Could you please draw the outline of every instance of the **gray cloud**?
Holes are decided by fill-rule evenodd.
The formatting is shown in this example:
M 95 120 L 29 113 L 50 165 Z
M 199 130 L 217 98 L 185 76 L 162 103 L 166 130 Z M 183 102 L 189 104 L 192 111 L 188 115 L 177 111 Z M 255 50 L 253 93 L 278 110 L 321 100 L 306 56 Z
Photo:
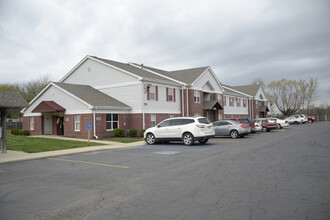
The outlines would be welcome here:
M 143 1 L 114 0 L 110 1 L 38 1 L 34 0 L 14 1 L 0 1 L 0 71 L 1 83 L 23 81 L 45 74 L 52 74 L 55 80 L 60 79 L 86 55 L 94 55 L 124 62 L 135 62 L 171 70 L 201 66 L 211 66 L 221 81 L 227 84 L 237 85 L 250 83 L 254 78 L 262 78 L 267 82 L 283 78 L 300 79 L 318 78 L 320 82 L 320 98 L 329 98 L 330 73 L 330 28 L 327 22 L 330 20 L 330 3 L 325 0 L 310 1 L 306 0 L 280 1 L 245 1 L 241 0 L 227 1 L 153 1 L 149 0 Z

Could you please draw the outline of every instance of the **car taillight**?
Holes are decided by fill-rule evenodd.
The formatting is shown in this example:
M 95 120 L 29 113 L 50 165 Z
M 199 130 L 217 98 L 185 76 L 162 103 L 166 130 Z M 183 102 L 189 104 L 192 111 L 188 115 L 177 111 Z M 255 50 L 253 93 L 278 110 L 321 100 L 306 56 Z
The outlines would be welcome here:
M 254 126 L 258 127 L 260 125 L 257 124 Z
M 242 123 L 242 125 L 239 126 L 243 128 L 245 127 Z
M 205 128 L 206 126 L 205 125 L 197 124 L 196 126 L 199 128 Z

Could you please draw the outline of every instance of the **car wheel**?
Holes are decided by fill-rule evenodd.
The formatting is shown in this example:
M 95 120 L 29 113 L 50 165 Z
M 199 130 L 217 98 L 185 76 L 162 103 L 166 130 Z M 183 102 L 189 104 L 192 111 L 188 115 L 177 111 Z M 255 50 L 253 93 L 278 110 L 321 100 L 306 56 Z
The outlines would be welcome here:
M 155 137 L 152 133 L 148 133 L 146 136 L 146 140 L 147 144 L 149 144 L 150 145 L 155 144 L 156 140 Z
M 297 121 L 296 121 L 292 124 L 297 125 L 300 123 Z
M 190 146 L 194 144 L 194 139 L 193 135 L 189 133 L 185 133 L 182 138 L 183 139 L 183 143 L 186 145 Z
M 281 124 L 277 124 L 277 129 L 282 129 L 282 128 Z
M 267 128 L 266 127 L 262 127 L 262 132 L 267 132 Z
M 239 134 L 238 133 L 236 130 L 232 130 L 230 133 L 230 135 L 233 139 L 237 138 Z
M 199 140 L 199 143 L 204 144 L 206 144 L 208 141 L 208 139 L 202 139 L 204 140 Z
M 313 120 L 311 119 L 308 120 L 309 123 L 313 123 Z

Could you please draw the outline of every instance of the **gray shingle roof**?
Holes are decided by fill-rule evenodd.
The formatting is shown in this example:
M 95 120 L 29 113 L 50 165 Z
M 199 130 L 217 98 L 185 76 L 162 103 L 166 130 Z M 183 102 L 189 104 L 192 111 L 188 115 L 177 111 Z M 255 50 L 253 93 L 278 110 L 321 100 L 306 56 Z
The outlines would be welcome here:
M 247 96 L 240 93 L 239 92 L 240 92 L 244 93 L 244 92 L 234 88 L 231 86 L 226 85 L 222 84 L 225 91 L 225 95 L 231 95 L 241 97 L 247 97 Z M 225 88 L 227 87 L 233 89 L 237 91 L 239 91 L 237 92 L 236 92 L 232 90 Z M 245 94 L 247 94 L 246 92 Z
M 257 93 L 260 87 L 260 85 L 245 85 L 243 86 L 232 86 L 232 88 L 233 88 L 244 93 L 248 94 L 252 96 L 256 96 Z
M 208 67 L 200 67 L 196 68 L 187 69 L 172 71 L 164 73 L 164 75 L 165 75 L 172 78 L 177 80 L 188 84 L 192 84 L 198 77 L 208 69 Z
M 144 68 L 171 78 L 176 80 L 187 84 L 191 84 L 202 74 L 210 67 L 202 67 L 186 69 L 171 71 L 167 71 L 163 70 L 148 66 L 144 66 Z
M 90 57 L 94 57 L 93 58 L 101 61 L 116 67 L 134 74 L 147 80 L 155 80 L 162 81 L 165 83 L 169 83 L 173 84 L 174 82 L 165 78 L 161 76 L 159 76 L 146 70 L 145 69 L 134 66 L 128 63 L 123 63 L 115 61 L 97 57 L 93 56 Z M 134 64 L 137 65 L 139 64 Z
M 23 108 L 27 106 L 28 104 L 19 92 L 1 91 L 0 92 L 0 109 L 8 109 Z
M 114 98 L 109 96 L 94 88 L 88 85 L 82 85 L 63 83 L 54 82 L 52 83 L 58 86 L 79 98 L 94 107 L 96 107 L 108 109 L 131 109 L 131 107 L 121 102 Z

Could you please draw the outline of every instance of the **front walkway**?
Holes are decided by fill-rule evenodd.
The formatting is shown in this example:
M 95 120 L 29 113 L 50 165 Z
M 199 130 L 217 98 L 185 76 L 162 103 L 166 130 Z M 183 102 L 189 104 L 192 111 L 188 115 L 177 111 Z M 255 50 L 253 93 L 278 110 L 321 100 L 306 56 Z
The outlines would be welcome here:
M 53 151 L 42 152 L 36 153 L 26 153 L 24 152 L 7 150 L 6 154 L 0 154 L 0 164 L 29 160 L 39 159 L 44 158 L 59 156 L 89 152 L 95 151 L 108 150 L 122 148 L 144 145 L 145 143 L 144 141 L 140 141 L 132 143 L 121 143 L 109 141 L 99 140 L 94 140 L 94 139 L 90 142 L 94 142 L 106 144 L 107 145 L 97 146 L 85 147 L 69 149 Z M 87 142 L 87 139 L 71 138 L 59 136 L 51 135 L 39 135 L 37 136 L 30 136 L 33 137 L 49 138 L 66 140 L 81 141 Z

